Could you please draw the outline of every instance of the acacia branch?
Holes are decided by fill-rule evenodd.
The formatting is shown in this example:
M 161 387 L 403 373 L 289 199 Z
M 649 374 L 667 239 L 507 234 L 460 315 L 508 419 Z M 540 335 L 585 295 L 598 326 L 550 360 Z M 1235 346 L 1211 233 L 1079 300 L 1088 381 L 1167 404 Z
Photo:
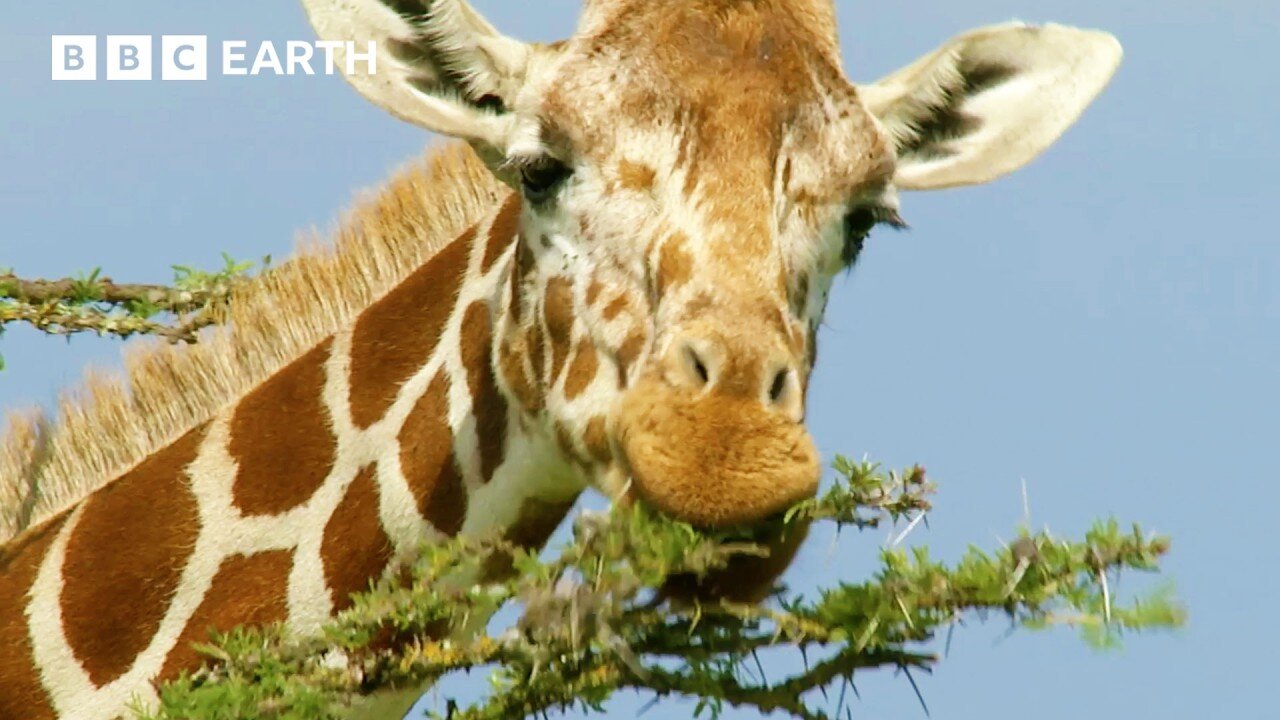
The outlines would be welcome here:
M 126 339 L 135 335 L 156 336 L 172 342 L 196 342 L 201 329 L 222 322 L 221 308 L 210 307 L 171 323 L 161 322 L 124 313 L 104 312 L 92 309 L 72 308 L 59 304 L 48 304 L 36 306 L 0 303 L 0 327 L 15 322 L 26 322 L 39 331 L 52 335 L 68 335 L 85 332 L 93 332 L 100 336 L 113 336 Z
M 390 575 L 329 624 L 321 637 L 293 638 L 276 629 L 239 630 L 219 637 L 207 650 L 216 663 L 161 689 L 160 718 L 287 717 L 304 707 L 308 717 L 340 718 L 354 699 L 381 688 L 422 686 L 461 671 L 492 670 L 493 694 L 470 708 L 449 704 L 449 720 L 507 720 L 563 709 L 597 710 L 618 689 L 694 697 L 714 715 L 722 705 L 739 705 L 809 720 L 828 718 L 805 699 L 867 668 L 929 669 L 939 658 L 931 649 L 935 636 L 969 614 L 1003 613 L 1016 623 L 1039 628 L 1067 621 L 1082 628 L 1088 640 L 1106 645 L 1124 631 L 1176 627 L 1184 620 L 1180 607 L 1167 595 L 1121 603 L 1100 586 L 1099 578 L 1124 569 L 1153 570 L 1169 542 L 1103 522 L 1077 543 L 1029 533 L 995 554 L 973 551 L 953 567 L 931 561 L 924 549 L 883 551 L 881 569 L 871 578 L 826 588 L 816 600 L 783 597 L 777 605 L 653 603 L 653 593 L 672 575 L 698 575 L 724 568 L 730 557 L 746 551 L 740 533 L 704 533 L 635 507 L 579 517 L 573 541 L 546 563 L 499 540 L 458 540 L 424 549 L 413 567 Z M 837 462 L 842 478 L 829 493 L 796 509 L 791 519 L 866 526 L 927 507 L 932 488 L 919 469 L 886 474 L 871 463 Z M 818 663 L 773 682 L 742 677 L 758 649 L 820 652 Z M 450 640 L 437 639 L 514 601 L 524 608 L 519 622 L 502 634 Z M 474 576 L 494 552 L 509 555 L 519 573 L 508 581 L 481 586 L 455 580 Z
M 90 332 L 103 336 L 126 338 L 136 335 L 152 335 L 174 342 L 196 342 L 201 329 L 225 321 L 227 307 L 236 288 L 248 279 L 247 273 L 254 263 L 237 262 L 224 255 L 226 266 L 217 272 L 204 272 L 184 266 L 174 266 L 175 277 L 172 285 L 117 283 L 94 270 L 87 277 L 54 279 L 23 279 L 10 272 L 0 272 L 0 330 L 11 323 L 24 322 L 46 334 L 63 335 Z
M 59 302 L 78 302 L 85 299 L 113 305 L 122 305 L 130 303 L 146 303 L 169 312 L 181 313 L 226 300 L 230 292 L 229 286 L 190 290 L 161 285 L 139 284 L 117 284 L 108 277 L 90 281 L 68 278 L 53 280 L 25 280 L 13 274 L 0 274 L 0 298 L 7 298 L 29 304 L 39 304 Z

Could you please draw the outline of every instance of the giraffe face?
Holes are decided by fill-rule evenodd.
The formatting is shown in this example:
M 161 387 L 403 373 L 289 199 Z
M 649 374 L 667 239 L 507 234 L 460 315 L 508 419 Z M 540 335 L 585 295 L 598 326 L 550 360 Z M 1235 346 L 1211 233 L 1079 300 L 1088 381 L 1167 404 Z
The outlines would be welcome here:
M 527 323 L 540 319 L 553 346 L 562 303 L 577 321 L 571 347 L 552 351 L 546 374 L 548 414 L 573 437 L 587 435 L 592 420 L 604 427 L 604 447 L 580 444 L 600 477 L 628 477 L 637 495 L 675 517 L 711 527 L 764 519 L 815 492 L 819 471 L 817 452 L 803 425 L 805 392 L 814 358 L 814 337 L 834 274 L 848 265 L 875 217 L 894 217 L 891 146 L 838 68 L 833 44 L 800 14 L 766 4 L 743 4 L 715 19 L 692 3 L 677 10 L 633 7 L 620 17 L 586 17 L 586 30 L 560 50 L 516 101 L 519 122 L 536 130 L 507 162 L 520 171 L 525 206 L 521 223 L 521 294 L 533 298 Z M 574 392 L 574 363 L 580 340 L 598 356 L 592 365 L 604 369 L 587 394 Z M 633 37 L 653 38 L 636 48 Z

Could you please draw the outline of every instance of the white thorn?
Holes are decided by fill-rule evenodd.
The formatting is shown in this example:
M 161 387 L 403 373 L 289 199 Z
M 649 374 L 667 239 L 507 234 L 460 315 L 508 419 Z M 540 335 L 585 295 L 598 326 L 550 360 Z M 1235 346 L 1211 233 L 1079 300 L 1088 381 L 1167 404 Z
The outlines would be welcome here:
M 889 547 L 895 547 L 903 541 L 913 530 L 917 525 L 927 514 L 927 512 L 922 512 L 916 516 L 896 538 L 891 541 Z

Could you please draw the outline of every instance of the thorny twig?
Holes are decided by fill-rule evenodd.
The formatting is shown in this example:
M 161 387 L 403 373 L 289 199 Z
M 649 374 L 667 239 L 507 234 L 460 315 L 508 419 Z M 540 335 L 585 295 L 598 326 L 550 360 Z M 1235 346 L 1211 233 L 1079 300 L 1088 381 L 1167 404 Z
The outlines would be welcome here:
M 236 261 L 224 254 L 225 266 L 218 272 L 204 272 L 185 266 L 174 266 L 175 276 L 172 286 L 149 284 L 120 284 L 94 270 L 85 277 L 50 280 L 21 278 L 11 272 L 0 271 L 0 330 L 12 323 L 24 322 L 47 334 L 62 335 L 90 332 L 103 336 L 126 338 L 136 335 L 152 335 L 174 342 L 196 342 L 201 329 L 225 321 L 227 307 L 235 290 L 246 281 L 254 263 Z M 271 261 L 264 258 L 264 267 Z
M 1096 584 L 1099 570 L 1153 569 L 1169 542 L 1108 523 L 1097 525 L 1084 542 L 1070 543 L 1042 534 L 1021 536 L 1015 546 L 990 555 L 974 550 L 954 567 L 933 562 L 922 548 L 882 550 L 882 568 L 870 579 L 831 586 L 814 600 L 792 597 L 761 606 L 730 603 L 653 603 L 653 593 L 673 574 L 700 574 L 720 569 L 742 544 L 740 534 L 710 535 L 653 515 L 639 505 L 579 518 L 574 541 L 546 562 L 498 540 L 461 540 L 424 549 L 407 586 L 388 577 L 314 638 L 290 638 L 278 630 L 241 630 L 221 637 L 209 651 L 220 662 L 162 689 L 161 717 L 290 717 L 291 708 L 307 708 L 308 717 L 337 717 L 353 698 L 379 688 L 419 686 L 459 671 L 494 667 L 491 696 L 472 706 L 449 703 L 448 717 L 458 720 L 491 720 L 536 716 L 563 709 L 597 710 L 619 688 L 694 698 L 714 716 L 722 705 L 739 705 L 809 720 L 830 717 L 807 702 L 808 694 L 851 679 L 856 670 L 878 667 L 901 669 L 919 693 L 911 669 L 929 670 L 940 658 L 930 649 L 936 634 L 951 629 L 961 615 L 1002 612 L 1018 624 L 1049 627 L 1064 619 L 1105 639 L 1121 631 L 1178 626 L 1182 611 L 1167 597 L 1120 606 Z M 927 509 L 931 487 L 920 470 L 886 474 L 870 463 L 839 462 L 842 478 L 829 493 L 796 509 L 790 519 L 874 527 L 879 521 Z M 503 634 L 439 640 L 443 626 L 463 627 L 466 618 L 485 617 L 510 601 L 524 606 L 521 620 Z M 803 670 L 786 677 L 753 679 L 746 671 L 761 648 L 792 648 L 805 658 Z M 510 554 L 519 573 L 510 580 L 486 584 L 450 581 L 479 569 L 492 552 Z

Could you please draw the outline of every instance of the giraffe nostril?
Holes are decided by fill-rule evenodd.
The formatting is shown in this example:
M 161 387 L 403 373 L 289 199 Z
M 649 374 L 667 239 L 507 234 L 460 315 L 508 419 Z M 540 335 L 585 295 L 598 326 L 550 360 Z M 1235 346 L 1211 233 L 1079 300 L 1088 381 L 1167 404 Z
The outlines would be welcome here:
M 783 398 L 786 390 L 790 372 L 786 367 L 776 373 L 770 386 L 769 395 L 770 402 L 775 405 L 779 404 Z
M 684 350 L 685 355 L 694 373 L 703 387 L 710 382 L 710 374 L 706 363 L 699 354 L 695 348 L 690 345 L 685 345 Z

